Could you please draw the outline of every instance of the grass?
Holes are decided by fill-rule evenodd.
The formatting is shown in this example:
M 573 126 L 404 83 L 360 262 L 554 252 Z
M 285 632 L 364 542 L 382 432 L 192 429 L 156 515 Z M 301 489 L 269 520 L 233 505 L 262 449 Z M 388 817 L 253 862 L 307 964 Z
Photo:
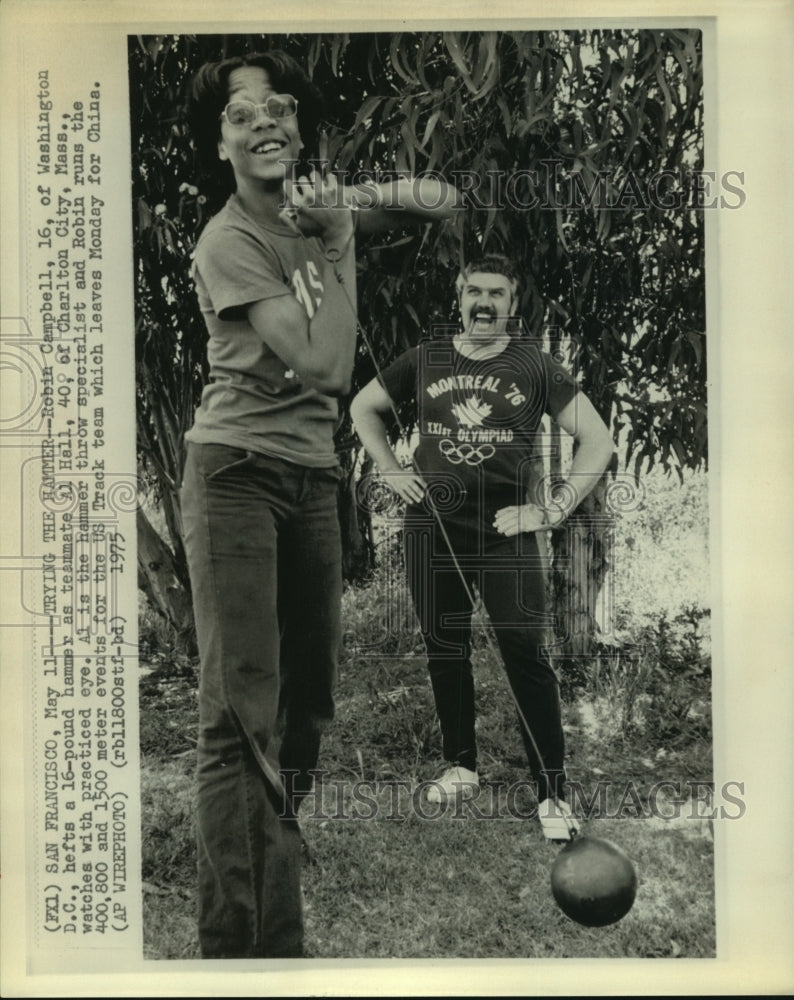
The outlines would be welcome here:
M 524 754 L 503 670 L 479 634 L 474 644 L 482 805 L 493 800 L 496 819 L 451 812 L 424 820 L 412 806 L 412 792 L 441 773 L 440 740 L 419 637 L 406 603 L 383 600 L 383 572 L 365 587 L 346 591 L 343 610 L 347 631 L 337 691 L 337 715 L 324 740 L 320 764 L 326 775 L 303 809 L 302 828 L 311 854 L 303 872 L 308 953 L 316 959 L 363 958 L 704 957 L 716 954 L 712 832 L 706 821 L 650 816 L 649 795 L 661 779 L 678 785 L 682 794 L 665 798 L 666 806 L 687 801 L 687 780 L 712 778 L 707 619 L 702 609 L 699 574 L 707 568 L 692 561 L 703 529 L 702 486 L 690 485 L 683 495 L 688 518 L 676 534 L 658 532 L 662 510 L 669 523 L 670 495 L 653 496 L 630 524 L 632 545 L 642 548 L 641 580 L 621 609 L 624 627 L 641 653 L 624 659 L 606 653 L 585 678 L 563 687 L 568 777 L 591 798 L 599 783 L 612 782 L 604 799 L 610 818 L 591 817 L 583 832 L 614 841 L 630 855 L 639 878 L 635 906 L 619 923 L 600 929 L 580 927 L 557 908 L 550 890 L 550 870 L 559 848 L 545 842 L 535 819 L 511 817 L 506 790 L 527 777 Z M 195 803 L 196 665 L 172 650 L 152 622 L 144 629 L 146 661 L 141 681 L 141 728 L 145 955 L 152 959 L 198 958 L 195 924 Z M 677 551 L 695 576 L 689 591 L 676 576 L 676 607 L 658 599 Z M 515 812 L 530 816 L 535 799 L 523 788 L 512 800 Z M 367 783 L 368 806 L 352 798 L 353 782 Z M 652 559 L 654 536 L 665 558 Z
M 426 958 L 659 957 L 678 955 L 706 957 L 714 954 L 713 897 L 711 850 L 706 842 L 689 839 L 681 830 L 653 831 L 642 820 L 592 821 L 587 833 L 630 847 L 640 883 L 634 907 L 622 921 L 605 928 L 584 928 L 568 919 L 556 906 L 550 890 L 550 871 L 559 848 L 544 842 L 536 824 L 522 821 L 467 822 L 452 818 L 430 823 L 411 817 L 403 823 L 307 823 L 304 830 L 316 860 L 305 877 L 307 934 L 313 954 L 318 957 Z

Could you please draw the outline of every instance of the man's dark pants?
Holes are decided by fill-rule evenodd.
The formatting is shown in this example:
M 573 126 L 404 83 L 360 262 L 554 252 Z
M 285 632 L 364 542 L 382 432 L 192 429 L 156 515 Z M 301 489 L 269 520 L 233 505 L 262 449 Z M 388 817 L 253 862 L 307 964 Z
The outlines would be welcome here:
M 551 795 L 564 796 L 564 741 L 557 679 L 546 652 L 550 623 L 545 609 L 545 564 L 534 532 L 507 538 L 491 528 L 496 510 L 515 499 L 509 496 L 485 502 L 482 507 L 443 518 L 443 529 L 425 507 L 409 506 L 404 523 L 404 547 L 408 582 L 427 652 L 429 670 L 442 736 L 442 752 L 446 761 L 476 770 L 475 697 L 471 657 L 472 595 L 479 595 L 491 621 L 519 715 L 519 726 L 533 779 L 537 784 L 539 802 Z M 540 752 L 539 756 L 527 731 L 527 724 Z

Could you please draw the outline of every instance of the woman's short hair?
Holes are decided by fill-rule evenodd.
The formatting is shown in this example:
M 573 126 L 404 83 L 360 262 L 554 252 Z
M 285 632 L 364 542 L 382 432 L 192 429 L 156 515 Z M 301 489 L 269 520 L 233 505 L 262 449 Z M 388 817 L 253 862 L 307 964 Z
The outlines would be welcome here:
M 323 104 L 321 94 L 294 58 L 278 49 L 267 52 L 248 53 L 204 64 L 193 77 L 189 88 L 186 109 L 186 116 L 191 129 L 201 165 L 204 169 L 217 171 L 219 164 L 217 147 L 221 136 L 221 114 L 229 99 L 229 76 L 234 70 L 245 67 L 259 67 L 267 72 L 270 84 L 276 92 L 291 94 L 298 102 L 298 123 L 307 158 L 316 155 L 319 128 L 323 115 Z

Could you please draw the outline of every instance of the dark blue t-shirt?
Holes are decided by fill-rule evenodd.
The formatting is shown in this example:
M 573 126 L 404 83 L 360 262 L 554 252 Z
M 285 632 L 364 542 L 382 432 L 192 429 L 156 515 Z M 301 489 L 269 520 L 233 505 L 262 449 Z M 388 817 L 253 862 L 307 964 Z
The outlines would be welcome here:
M 531 465 L 536 459 L 536 439 L 544 413 L 556 417 L 578 390 L 572 375 L 531 340 L 513 339 L 498 356 L 475 361 L 458 352 L 451 339 L 425 341 L 402 355 L 381 373 L 381 383 L 396 404 L 412 399 L 416 401 L 416 426 L 420 440 L 413 457 L 427 484 L 435 488 L 442 497 L 449 491 L 451 505 L 495 507 L 524 503 Z

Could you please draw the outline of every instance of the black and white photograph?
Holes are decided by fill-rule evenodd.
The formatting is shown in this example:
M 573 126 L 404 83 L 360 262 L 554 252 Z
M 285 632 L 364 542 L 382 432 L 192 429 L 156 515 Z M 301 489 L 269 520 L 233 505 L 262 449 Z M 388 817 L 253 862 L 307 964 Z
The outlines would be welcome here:
M 787 495 L 784 389 L 791 366 L 778 345 L 790 194 L 769 198 L 792 140 L 782 107 L 748 97 L 749 77 L 764 65 L 764 93 L 783 93 L 785 71 L 750 41 L 791 20 L 779 11 L 756 24 L 716 5 L 628 14 L 608 5 L 570 10 L 364 12 L 295 17 L 250 8 L 152 13 L 75 4 L 47 35 L 47 1 L 6 14 L 21 44 L 5 79 L 21 110 L 7 134 L 20 151 L 4 196 L 1 458 L 8 513 L 3 545 L 4 730 L 4 759 L 3 946 L 8 996 L 67 995 L 100 995 L 110 981 L 137 995 L 445 995 L 636 992 L 783 991 L 792 964 L 778 949 L 793 856 L 783 834 L 790 797 L 774 795 L 792 747 L 779 608 L 785 601 L 788 530 L 769 543 Z M 781 143 L 766 162 L 739 122 L 768 137 L 779 114 Z
M 714 957 L 715 949 L 713 811 L 738 819 L 744 809 L 741 786 L 713 787 L 705 230 L 708 204 L 741 209 L 742 177 L 704 172 L 704 54 L 700 28 L 130 37 L 138 413 L 142 799 L 145 949 L 153 958 L 353 958 Z

